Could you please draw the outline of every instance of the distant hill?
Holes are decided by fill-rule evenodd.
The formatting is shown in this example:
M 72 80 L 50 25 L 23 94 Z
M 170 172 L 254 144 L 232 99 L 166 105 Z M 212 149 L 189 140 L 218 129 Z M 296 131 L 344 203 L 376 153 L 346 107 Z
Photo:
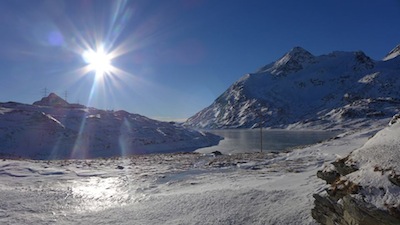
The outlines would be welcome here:
M 214 145 L 219 142 L 220 137 L 209 133 L 201 132 L 186 128 L 178 124 L 153 120 L 143 116 L 122 111 L 108 111 L 86 107 L 82 105 L 69 103 L 53 93 L 32 105 L 13 102 L 0 103 L 0 156 L 7 157 L 19 157 L 39 159 L 95 158 L 102 157 L 125 156 L 133 154 L 164 152 L 192 151 L 198 148 Z
M 324 129 L 338 127 L 350 126 L 354 123 L 366 123 L 371 119 L 389 119 L 400 110 L 400 45 L 395 48 L 382 60 L 373 60 L 361 51 L 351 52 L 336 51 L 326 55 L 315 56 L 301 47 L 295 47 L 278 60 L 263 67 L 254 73 L 247 74 L 233 84 L 209 106 L 188 119 L 184 125 L 201 128 L 245 128 L 260 127 L 298 128 L 317 127 Z

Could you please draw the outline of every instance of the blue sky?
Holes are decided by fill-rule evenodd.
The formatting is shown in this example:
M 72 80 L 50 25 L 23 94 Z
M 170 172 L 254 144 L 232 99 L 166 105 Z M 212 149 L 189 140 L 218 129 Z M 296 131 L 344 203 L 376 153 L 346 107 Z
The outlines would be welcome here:
M 253 72 L 264 65 L 276 60 L 295 46 L 301 46 L 315 55 L 325 54 L 335 50 L 350 51 L 362 50 L 373 59 L 380 59 L 400 42 L 400 0 L 326 0 L 322 1 L 298 0 L 161 0 L 117 1 L 95 0 L 1 0 L 0 8 L 0 102 L 11 101 L 31 103 L 43 97 L 44 88 L 63 97 L 67 91 L 67 100 L 103 109 L 120 109 L 158 119 L 181 119 L 189 117 L 210 104 L 234 82 L 246 73 Z M 121 70 L 101 79 L 95 79 L 94 72 L 83 73 L 82 68 L 86 65 L 82 57 L 83 51 L 90 47 L 95 48 L 98 44 L 118 54 L 111 63 Z

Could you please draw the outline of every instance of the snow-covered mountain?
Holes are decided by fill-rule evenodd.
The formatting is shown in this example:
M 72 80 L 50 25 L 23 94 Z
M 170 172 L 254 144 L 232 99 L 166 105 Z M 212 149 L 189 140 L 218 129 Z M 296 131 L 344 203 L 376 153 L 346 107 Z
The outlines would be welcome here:
M 188 151 L 217 144 L 221 138 L 209 133 L 199 132 L 174 123 L 156 121 L 137 114 L 132 114 L 125 111 L 108 111 L 90 108 L 77 104 L 70 104 L 53 93 L 32 105 L 10 102 L 0 104 L 0 155 L 15 157 L 25 157 L 41 159 L 68 158 L 87 158 L 100 157 L 123 156 L 140 153 Z
M 389 118 L 398 112 L 400 105 L 400 81 L 398 77 L 400 73 L 400 49 L 398 45 L 382 60 L 378 61 L 370 58 L 360 51 L 352 52 L 344 52 L 338 51 L 325 55 L 315 56 L 301 47 L 295 47 L 278 60 L 261 68 L 254 73 L 246 74 L 231 86 L 209 106 L 188 119 L 185 125 L 203 128 L 245 128 L 260 127 L 300 128 L 309 127 L 332 128 L 338 125 L 351 125 L 351 122 L 363 120 Z

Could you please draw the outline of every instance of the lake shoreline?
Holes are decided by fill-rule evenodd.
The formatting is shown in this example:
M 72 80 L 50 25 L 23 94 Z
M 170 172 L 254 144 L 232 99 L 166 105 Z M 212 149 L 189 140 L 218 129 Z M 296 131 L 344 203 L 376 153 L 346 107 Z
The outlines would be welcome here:
M 230 154 L 250 152 L 280 152 L 311 145 L 334 138 L 344 132 L 343 130 L 329 131 L 317 130 L 296 130 L 274 129 L 268 129 L 261 131 L 258 129 L 223 129 L 219 130 L 208 130 L 207 132 L 223 137 L 224 139 L 220 141 L 218 145 L 198 149 L 194 152 L 205 153 L 210 153 L 214 151 L 219 151 L 224 154 Z M 261 133 L 263 137 L 262 142 L 260 139 Z

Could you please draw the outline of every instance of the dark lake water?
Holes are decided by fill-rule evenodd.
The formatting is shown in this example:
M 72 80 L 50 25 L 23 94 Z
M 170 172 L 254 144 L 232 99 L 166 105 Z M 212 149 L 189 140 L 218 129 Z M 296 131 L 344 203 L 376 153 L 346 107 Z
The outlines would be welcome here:
M 339 132 L 323 131 L 301 131 L 279 130 L 262 130 L 262 148 L 265 152 L 289 150 L 296 147 L 318 143 L 318 142 L 329 139 L 336 136 Z M 209 153 L 217 150 L 225 154 L 232 153 L 255 152 L 260 152 L 261 148 L 261 134 L 260 129 L 232 129 L 228 130 L 211 130 L 207 132 L 210 132 L 226 138 L 220 142 L 219 145 L 196 150 L 196 152 Z

